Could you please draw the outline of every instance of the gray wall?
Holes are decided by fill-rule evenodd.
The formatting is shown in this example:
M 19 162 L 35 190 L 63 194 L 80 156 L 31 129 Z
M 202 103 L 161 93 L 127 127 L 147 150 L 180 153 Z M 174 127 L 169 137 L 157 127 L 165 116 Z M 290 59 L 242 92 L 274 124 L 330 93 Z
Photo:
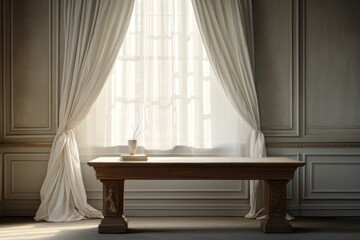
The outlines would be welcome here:
M 323 0 L 298 1 L 294 0 L 253 0 L 254 7 L 256 59 L 256 79 L 263 130 L 267 138 L 268 154 L 272 156 L 287 156 L 306 162 L 306 167 L 297 172 L 295 178 L 288 186 L 288 210 L 295 215 L 360 215 L 360 67 L 360 28 L 359 1 Z M 58 114 L 59 69 L 61 41 L 59 0 L 3 0 L 0 4 L 0 57 L 1 96 L 0 101 L 0 215 L 33 215 L 39 203 L 39 190 L 45 175 L 52 139 L 56 131 Z M 179 181 L 170 183 L 154 181 L 135 181 L 127 183 L 126 204 L 129 215 L 243 215 L 249 207 L 248 186 L 247 181 Z M 86 159 L 82 159 L 83 175 L 89 202 L 97 207 L 101 208 L 101 185 L 95 178 L 93 170 L 86 165 Z
M 262 128 L 266 136 L 269 156 L 289 156 L 306 162 L 306 167 L 299 171 L 295 183 L 291 207 L 295 214 L 308 215 L 358 215 L 360 211 L 360 101 L 360 1 L 352 0 L 310 0 L 306 1 L 290 0 L 254 0 L 255 51 L 256 57 L 256 81 L 260 108 Z

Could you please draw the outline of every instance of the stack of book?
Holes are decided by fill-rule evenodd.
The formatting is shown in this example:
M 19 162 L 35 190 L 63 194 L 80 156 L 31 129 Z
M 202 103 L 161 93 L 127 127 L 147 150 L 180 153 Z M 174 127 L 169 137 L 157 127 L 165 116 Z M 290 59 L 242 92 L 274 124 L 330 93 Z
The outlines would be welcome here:
M 135 155 L 127 154 L 121 154 L 120 156 L 120 160 L 123 161 L 147 161 L 147 155 L 143 154 L 133 154 Z

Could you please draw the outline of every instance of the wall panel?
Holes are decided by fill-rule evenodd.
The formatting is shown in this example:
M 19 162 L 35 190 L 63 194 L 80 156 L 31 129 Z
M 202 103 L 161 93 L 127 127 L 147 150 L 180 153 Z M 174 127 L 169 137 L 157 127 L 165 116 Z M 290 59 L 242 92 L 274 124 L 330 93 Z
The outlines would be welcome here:
M 30 153 L 26 154 L 4 154 L 4 200 L 19 199 L 40 199 L 40 194 L 39 196 L 40 189 L 45 178 L 46 173 L 49 154 L 43 154 Z
M 298 0 L 292 0 L 266 1 L 260 0 L 253 1 L 254 17 L 255 57 L 255 77 L 258 94 L 262 129 L 266 136 L 297 136 L 299 132 L 298 111 L 299 97 L 298 68 Z
M 304 180 L 303 199 L 320 199 L 329 200 L 333 199 L 350 200 L 356 200 L 360 199 L 360 155 L 340 154 L 321 154 L 317 155 L 311 154 L 306 154 L 305 157 L 306 167 L 303 169 L 304 173 Z
M 304 12 L 304 107 L 304 129 L 304 133 L 309 136 L 314 136 L 321 139 L 322 135 L 331 135 L 342 139 L 355 140 L 360 141 L 360 83 L 359 79 L 360 73 L 360 30 L 359 26 L 360 18 L 359 12 L 360 6 L 360 2 L 355 0 L 340 1 L 334 0 L 318 0 L 314 1 L 305 1 Z
M 4 111 L 5 115 L 5 139 L 18 139 L 25 136 L 28 138 L 33 137 L 51 136 L 55 133 L 57 121 L 57 61 L 58 30 L 56 1 L 48 0 L 5 0 L 5 37 L 4 50 L 6 63 L 5 66 L 5 107 Z

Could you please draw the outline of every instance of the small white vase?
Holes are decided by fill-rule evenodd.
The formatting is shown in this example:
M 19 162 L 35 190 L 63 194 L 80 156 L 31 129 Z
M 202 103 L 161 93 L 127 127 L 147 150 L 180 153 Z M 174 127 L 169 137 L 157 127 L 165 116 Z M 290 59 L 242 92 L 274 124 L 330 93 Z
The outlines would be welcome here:
M 128 140 L 128 144 L 129 152 L 130 155 L 134 155 L 136 154 L 137 146 L 137 140 Z

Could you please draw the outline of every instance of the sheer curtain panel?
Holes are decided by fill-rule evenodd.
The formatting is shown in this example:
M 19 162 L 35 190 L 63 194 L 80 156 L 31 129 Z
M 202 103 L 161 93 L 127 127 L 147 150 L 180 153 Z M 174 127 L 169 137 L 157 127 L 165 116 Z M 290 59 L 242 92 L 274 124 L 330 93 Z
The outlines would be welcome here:
M 134 11 L 127 34 L 111 74 L 104 88 L 89 115 L 76 132 L 79 145 L 80 153 L 85 155 L 104 153 L 119 153 L 127 150 L 127 140 L 132 138 L 133 126 L 139 125 L 143 130 L 137 139 L 142 151 L 151 154 L 210 154 L 238 156 L 243 153 L 244 146 L 248 132 L 248 128 L 230 103 L 212 71 L 196 22 L 192 6 L 191 0 L 136 0 Z
M 53 142 L 46 176 L 40 192 L 41 198 L 41 203 L 35 217 L 37 221 L 45 220 L 55 222 L 80 220 L 86 217 L 93 218 L 102 218 L 102 213 L 88 205 L 84 186 L 82 178 L 77 145 L 75 138 L 74 130 L 86 116 L 100 92 L 110 72 L 125 35 L 131 16 L 134 0 L 64 0 L 64 55 L 63 70 L 61 78 L 59 124 L 57 132 Z
M 252 157 L 261 157 L 266 156 L 265 139 L 260 127 L 260 121 L 258 103 L 254 79 L 254 62 L 252 12 L 251 0 L 192 0 L 195 14 L 200 31 L 211 65 L 227 96 L 239 114 L 248 124 L 252 129 L 250 136 L 250 150 L 249 155 Z M 250 181 L 250 212 L 245 216 L 248 218 L 255 218 L 262 211 L 263 205 L 263 194 L 262 181 Z

